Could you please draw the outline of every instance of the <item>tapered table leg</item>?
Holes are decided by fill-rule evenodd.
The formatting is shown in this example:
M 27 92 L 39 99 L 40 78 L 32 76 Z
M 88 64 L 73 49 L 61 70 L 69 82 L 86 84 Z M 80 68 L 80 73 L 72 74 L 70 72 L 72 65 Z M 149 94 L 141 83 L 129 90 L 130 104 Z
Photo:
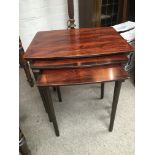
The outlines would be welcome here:
M 23 66 L 27 79 L 27 80 L 29 83 L 32 88 L 34 86 L 34 82 L 31 76 L 31 75 L 27 61 L 26 63 L 25 61 Z
M 122 81 L 116 81 L 115 84 L 114 92 L 113 99 L 112 108 L 110 122 L 109 130 L 110 132 L 114 129 L 113 128 L 115 117 L 116 112 L 118 101 L 120 92 Z
M 104 83 L 101 83 L 101 99 L 105 98 L 104 97 Z
M 50 112 L 51 112 L 50 109 L 48 99 L 46 93 L 45 93 L 43 88 L 42 87 L 38 87 L 39 93 L 40 91 L 40 96 L 42 97 L 43 103 L 49 118 L 49 121 L 52 122 L 52 118 Z
M 53 91 L 56 91 L 56 87 L 53 87 Z
M 52 119 L 55 132 L 56 136 L 59 136 L 59 131 L 56 118 L 55 114 L 54 107 L 52 99 L 50 92 L 50 91 L 49 87 L 43 87 L 44 90 L 44 94 L 45 92 L 48 100 L 50 113 L 48 114 L 50 114 Z
M 59 102 L 62 102 L 61 91 L 60 92 L 60 87 L 57 86 L 56 88 L 58 96 Z
M 48 105 L 46 103 L 45 97 L 43 92 L 39 86 L 38 89 L 38 90 L 42 99 L 44 106 L 46 112 L 48 113 Z M 39 75 L 39 71 L 34 71 L 33 69 L 33 72 L 35 80 L 37 80 L 37 79 Z

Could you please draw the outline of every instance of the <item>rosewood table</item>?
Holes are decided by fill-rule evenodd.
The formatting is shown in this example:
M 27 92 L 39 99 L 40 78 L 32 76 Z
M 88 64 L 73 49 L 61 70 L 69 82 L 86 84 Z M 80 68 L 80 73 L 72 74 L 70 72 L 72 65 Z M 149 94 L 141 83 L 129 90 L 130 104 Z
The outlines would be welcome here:
M 61 97 L 60 93 L 59 86 L 66 85 L 70 85 L 90 83 L 94 83 L 101 82 L 101 98 L 103 98 L 104 82 L 115 81 L 115 86 L 113 102 L 113 106 L 111 116 L 111 121 L 109 131 L 112 131 L 114 118 L 120 89 L 121 87 L 121 82 L 125 80 L 128 76 L 127 72 L 123 69 L 122 65 L 128 61 L 127 55 L 134 50 L 112 27 L 100 27 L 98 28 L 86 28 L 74 29 L 62 30 L 46 31 L 38 32 L 35 36 L 27 50 L 24 56 L 25 59 L 30 62 L 30 66 L 33 72 L 36 79 L 38 88 L 44 104 L 46 110 L 49 116 L 50 121 L 52 121 L 55 128 L 56 133 L 57 137 L 59 134 L 54 109 L 52 105 L 51 100 L 49 96 L 49 86 L 55 86 L 59 91 L 59 97 Z
M 42 71 L 42 72 L 37 81 L 37 85 L 43 92 L 47 102 L 49 106 L 49 109 L 50 119 L 53 123 L 56 135 L 59 136 L 59 131 L 57 123 L 52 100 L 49 89 L 50 86 L 59 86 L 78 85 L 82 84 L 99 83 L 115 81 L 115 86 L 113 99 L 111 117 L 110 122 L 109 131 L 112 131 L 113 127 L 116 110 L 120 91 L 121 85 L 122 82 L 129 77 L 127 72 L 121 67 L 123 66 L 116 64 L 118 65 L 115 65 L 97 66 L 86 68 L 72 68 L 47 70 Z

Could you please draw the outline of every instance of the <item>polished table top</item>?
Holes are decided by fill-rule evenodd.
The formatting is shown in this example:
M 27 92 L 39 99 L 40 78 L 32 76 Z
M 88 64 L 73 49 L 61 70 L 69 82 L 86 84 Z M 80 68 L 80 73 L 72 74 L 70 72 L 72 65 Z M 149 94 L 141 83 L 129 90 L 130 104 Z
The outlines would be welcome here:
M 74 29 L 62 30 L 44 31 L 38 32 L 35 36 L 27 50 L 24 57 L 28 60 L 39 60 L 52 59 L 71 58 L 90 57 L 103 55 L 120 54 L 125 54 L 133 51 L 134 50 L 132 46 L 127 43 L 112 27 L 101 27 L 97 28 L 86 28 Z
M 64 69 L 60 69 L 44 70 L 42 71 L 40 76 L 39 76 L 36 84 L 39 86 L 60 86 L 71 85 L 84 84 L 97 83 L 115 81 L 120 80 L 124 80 L 128 78 L 129 78 L 129 76 L 127 72 L 125 71 L 121 65 L 117 64 L 118 65 L 99 66 L 97 66 L 86 68 L 77 68 L 71 69 L 73 68 L 67 69 L 69 68 Z

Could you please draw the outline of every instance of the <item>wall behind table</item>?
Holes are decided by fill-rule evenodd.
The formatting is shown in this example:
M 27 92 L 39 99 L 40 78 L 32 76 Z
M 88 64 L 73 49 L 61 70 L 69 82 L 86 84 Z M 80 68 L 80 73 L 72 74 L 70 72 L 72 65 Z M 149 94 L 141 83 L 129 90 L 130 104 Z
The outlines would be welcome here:
M 43 31 L 61 29 L 67 29 L 68 11 L 67 4 L 67 0 L 20 0 L 19 3 L 19 32 L 24 49 L 25 50 L 27 49 L 35 34 L 39 31 Z M 78 0 L 74 0 L 74 11 L 75 21 L 77 26 L 75 27 L 79 27 L 78 10 Z

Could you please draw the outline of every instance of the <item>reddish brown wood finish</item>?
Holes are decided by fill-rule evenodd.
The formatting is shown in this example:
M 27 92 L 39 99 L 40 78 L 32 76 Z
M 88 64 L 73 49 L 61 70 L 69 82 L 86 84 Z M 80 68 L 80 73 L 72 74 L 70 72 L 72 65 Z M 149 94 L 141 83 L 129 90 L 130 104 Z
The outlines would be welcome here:
M 67 69 L 44 70 L 41 75 L 38 79 L 37 84 L 39 86 L 53 86 L 70 85 L 82 84 L 91 83 L 106 82 L 120 80 L 124 80 L 128 78 L 128 73 L 119 65 L 108 65 L 106 66 L 101 66 L 86 68 Z
M 62 30 L 46 31 L 38 32 L 35 36 L 27 50 L 25 56 L 25 58 L 30 60 L 33 59 L 50 59 L 67 58 L 90 57 L 100 55 L 106 55 L 120 53 L 126 53 L 131 52 L 133 51 L 133 47 L 128 44 L 112 27 L 102 27 L 98 28 L 86 28 L 76 29 Z
M 69 59 L 59 60 L 45 61 L 47 60 L 41 61 L 35 61 L 31 63 L 31 68 L 34 69 L 47 69 L 70 68 L 88 67 L 93 66 L 98 66 L 111 64 L 115 64 L 120 63 L 118 64 L 126 63 L 128 60 L 127 56 L 123 55 L 113 55 L 109 56 L 103 56 L 97 57 L 85 58 Z

